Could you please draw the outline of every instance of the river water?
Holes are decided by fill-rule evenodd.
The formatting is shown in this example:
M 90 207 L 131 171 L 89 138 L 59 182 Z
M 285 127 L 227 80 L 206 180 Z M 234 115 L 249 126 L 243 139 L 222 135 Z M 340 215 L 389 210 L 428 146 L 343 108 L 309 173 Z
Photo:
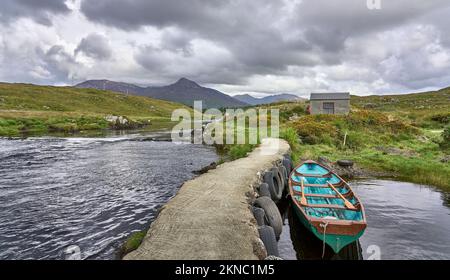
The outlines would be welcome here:
M 425 260 L 450 260 L 450 193 L 437 190 L 433 188 L 410 183 L 385 180 L 364 180 L 362 181 L 354 181 L 350 183 L 355 193 L 359 196 L 365 207 L 368 226 L 357 246 L 364 259 Z M 280 255 L 286 259 L 322 259 L 323 245 L 290 215 L 285 215 L 291 219 L 287 219 L 279 244 Z M 325 254 L 325 258 L 334 258 L 329 249 Z
M 66 249 L 70 246 L 78 246 L 82 259 L 115 259 L 120 246 L 130 233 L 146 229 L 157 214 L 158 209 L 174 196 L 183 182 L 196 176 L 191 173 L 218 160 L 214 148 L 202 145 L 180 144 L 147 141 L 129 136 L 120 137 L 92 138 L 31 138 L 23 140 L 12 140 L 0 139 L 0 259 L 63 259 L 67 257 Z
M 12 140 L 0 139 L 0 259 L 63 259 L 69 256 L 66 250 L 70 245 L 80 249 L 81 259 L 113 259 L 117 257 L 118 248 L 130 233 L 146 229 L 157 214 L 158 209 L 175 195 L 181 184 L 195 176 L 192 172 L 218 160 L 214 148 L 208 146 L 147 141 L 142 137 L 130 135 L 112 137 L 96 138 L 30 138 L 23 140 Z M 384 180 L 351 181 L 352 187 L 365 205 L 368 228 L 356 246 L 363 259 L 450 259 L 450 193 L 415 184 Z M 306 230 L 287 210 L 285 214 L 286 220 L 279 246 L 281 256 L 285 259 L 322 259 L 323 244 Z M 324 258 L 334 258 L 330 250 L 325 250 Z

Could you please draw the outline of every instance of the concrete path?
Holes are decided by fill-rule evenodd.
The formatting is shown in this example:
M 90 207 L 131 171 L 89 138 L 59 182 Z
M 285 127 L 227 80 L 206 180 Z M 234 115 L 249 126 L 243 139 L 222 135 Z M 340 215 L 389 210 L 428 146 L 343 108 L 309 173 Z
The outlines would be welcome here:
M 257 229 L 256 222 L 253 217 L 249 203 L 254 194 L 254 188 L 258 185 L 262 172 L 270 168 L 289 151 L 289 145 L 284 140 L 272 139 L 264 139 L 261 145 L 257 148 L 247 157 L 220 165 L 215 169 L 183 184 L 178 194 L 165 205 L 157 218 L 152 224 L 141 246 L 135 251 L 125 256 L 126 260 L 174 259 L 195 260 L 208 259 L 231 260 L 248 260 L 264 258 L 265 251 L 261 249 L 261 243 Z

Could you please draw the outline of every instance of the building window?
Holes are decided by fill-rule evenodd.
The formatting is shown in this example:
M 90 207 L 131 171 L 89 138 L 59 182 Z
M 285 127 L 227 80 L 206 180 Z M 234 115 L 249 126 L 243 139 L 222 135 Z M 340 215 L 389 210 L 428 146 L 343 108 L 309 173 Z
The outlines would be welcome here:
M 325 114 L 334 114 L 335 112 L 335 107 L 333 102 L 324 102 L 323 105 L 323 110 Z

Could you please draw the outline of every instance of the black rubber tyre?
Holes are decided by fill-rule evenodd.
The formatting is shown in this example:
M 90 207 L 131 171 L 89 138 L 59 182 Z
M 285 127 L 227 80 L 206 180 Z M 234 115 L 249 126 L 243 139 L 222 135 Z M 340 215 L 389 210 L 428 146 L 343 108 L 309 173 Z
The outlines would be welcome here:
M 268 257 L 269 256 L 274 256 L 279 257 L 278 246 L 276 239 L 274 229 L 271 227 L 266 225 L 260 227 L 259 230 L 260 239 L 262 240 L 266 249 Z
M 274 171 L 272 168 L 271 170 L 265 173 L 262 181 L 268 185 L 270 194 L 273 201 L 277 202 L 281 199 L 282 195 L 283 187 L 282 183 L 278 175 L 278 171 L 276 168 L 275 172 L 272 171 Z
M 281 234 L 283 225 L 282 218 L 277 206 L 276 205 L 270 198 L 266 197 L 259 197 L 259 198 L 255 200 L 254 205 L 255 206 L 263 209 L 265 213 L 265 221 L 267 221 L 267 224 L 271 226 L 274 229 L 276 238 L 278 240 Z
M 283 165 L 286 169 L 289 175 L 292 172 L 293 168 L 291 160 L 286 158 L 283 158 L 282 165 L 283 163 Z
M 271 193 L 270 193 L 268 184 L 266 183 L 262 183 L 258 188 L 259 196 L 266 196 L 270 198 L 271 197 Z
M 254 207 L 253 208 L 253 214 L 257 222 L 257 225 L 260 226 L 264 226 L 266 224 L 265 221 L 265 212 L 262 208 Z
M 339 166 L 346 167 L 352 167 L 354 164 L 354 162 L 350 160 L 338 160 L 337 163 Z
M 280 166 L 279 168 L 282 174 L 283 174 L 284 184 L 285 188 L 286 188 L 288 184 L 288 180 L 289 176 L 287 170 L 284 166 Z
M 281 191 L 281 195 L 283 191 L 284 190 L 286 181 L 285 176 L 282 169 L 279 167 L 274 167 L 271 169 L 274 174 L 277 174 L 278 178 L 280 181 L 280 185 L 282 190 Z

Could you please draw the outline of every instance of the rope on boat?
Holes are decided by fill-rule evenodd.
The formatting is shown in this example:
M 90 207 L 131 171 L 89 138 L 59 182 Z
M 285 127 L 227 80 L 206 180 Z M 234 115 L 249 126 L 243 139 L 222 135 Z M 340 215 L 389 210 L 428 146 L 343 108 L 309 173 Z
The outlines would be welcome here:
M 321 223 L 320 226 L 321 227 L 324 229 L 323 234 L 323 244 L 322 259 L 324 258 L 326 245 L 325 239 L 326 237 L 326 230 L 329 223 L 328 221 L 325 223 Z

